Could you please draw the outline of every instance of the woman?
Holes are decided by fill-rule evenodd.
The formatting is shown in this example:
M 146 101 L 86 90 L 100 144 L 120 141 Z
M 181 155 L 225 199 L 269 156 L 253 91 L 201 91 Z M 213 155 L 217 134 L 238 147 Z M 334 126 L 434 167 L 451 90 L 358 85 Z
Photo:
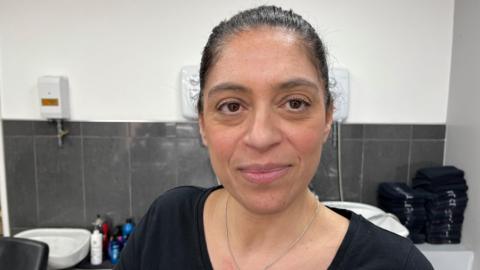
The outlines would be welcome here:
M 203 142 L 207 146 L 213 168 L 222 186 L 206 189 L 191 187 L 180 187 L 167 192 L 155 201 L 129 241 L 117 269 L 338 269 L 433 269 L 429 263 L 410 241 L 376 227 L 359 216 L 347 211 L 330 209 L 322 205 L 307 188 L 319 163 L 323 144 L 327 139 L 332 121 L 332 102 L 328 88 L 328 72 L 323 45 L 314 29 L 297 14 L 270 6 L 263 6 L 242 12 L 214 28 L 203 53 L 200 72 L 201 92 L 198 104 L 200 129 Z

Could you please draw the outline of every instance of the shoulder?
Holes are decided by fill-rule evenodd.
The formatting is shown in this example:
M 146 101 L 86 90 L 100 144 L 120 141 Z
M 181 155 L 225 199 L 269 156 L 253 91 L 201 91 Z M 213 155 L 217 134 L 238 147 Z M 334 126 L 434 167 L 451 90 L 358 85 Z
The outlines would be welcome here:
M 350 212 L 350 225 L 347 233 L 338 254 L 342 258 L 339 269 L 357 269 L 360 265 L 362 269 L 409 269 L 428 270 L 433 269 L 429 262 L 410 240 L 374 225 L 362 217 L 354 213 Z M 345 215 L 345 212 L 339 214 Z
M 165 192 L 154 200 L 149 210 L 154 210 L 164 208 L 166 208 L 177 205 L 183 205 L 187 206 L 193 203 L 204 193 L 209 189 L 193 186 L 179 186 L 181 187 L 176 187 L 169 190 Z
M 177 265 L 171 269 L 199 269 L 195 266 L 191 266 L 197 264 L 197 251 L 199 248 L 192 249 L 192 246 L 199 245 L 198 223 L 201 221 L 201 207 L 209 193 L 219 187 L 205 188 L 190 186 L 183 186 L 174 188 L 165 192 L 154 201 L 135 229 L 122 252 L 121 258 L 119 263 L 115 269 L 159 269 L 158 265 Z M 184 258 L 190 258 L 185 261 Z
M 176 187 L 165 192 L 156 199 L 152 203 L 144 217 L 146 223 L 157 223 L 157 219 L 161 219 L 165 220 L 165 217 L 170 216 L 175 216 L 177 219 L 183 217 L 192 219 L 192 213 L 196 211 L 199 205 L 204 203 L 204 201 L 210 192 L 218 188 L 218 187 L 205 188 L 193 186 L 179 186 L 181 187 Z

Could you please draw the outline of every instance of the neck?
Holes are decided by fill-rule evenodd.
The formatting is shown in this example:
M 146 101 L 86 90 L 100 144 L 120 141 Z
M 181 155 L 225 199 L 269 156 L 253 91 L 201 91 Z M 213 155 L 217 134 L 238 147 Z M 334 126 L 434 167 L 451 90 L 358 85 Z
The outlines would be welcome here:
M 315 213 L 317 205 L 317 201 L 314 195 L 306 189 L 296 200 L 285 208 L 276 213 L 265 215 L 253 213 L 249 211 L 228 194 L 225 200 L 226 205 L 228 200 L 227 210 L 228 226 L 231 244 L 240 257 L 243 253 L 247 257 L 249 252 L 259 253 L 263 250 L 266 254 L 270 252 L 274 254 L 280 249 L 284 248 L 299 236 L 311 220 Z

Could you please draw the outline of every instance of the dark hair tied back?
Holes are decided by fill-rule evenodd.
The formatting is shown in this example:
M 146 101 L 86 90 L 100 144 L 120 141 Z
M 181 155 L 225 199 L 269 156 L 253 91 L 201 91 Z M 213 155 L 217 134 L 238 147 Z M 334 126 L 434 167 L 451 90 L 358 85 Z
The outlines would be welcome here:
M 223 21 L 213 29 L 205 46 L 202 55 L 200 69 L 200 86 L 201 88 L 197 105 L 199 115 L 203 112 L 203 95 L 205 83 L 210 70 L 218 59 L 224 44 L 228 41 L 229 38 L 240 32 L 263 26 L 278 27 L 295 32 L 308 52 L 308 56 L 315 66 L 324 85 L 326 107 L 329 108 L 332 102 L 331 94 L 329 90 L 329 76 L 325 50 L 322 42 L 315 30 L 310 24 L 299 15 L 290 10 L 283 10 L 282 8 L 274 6 L 259 6 L 259 7 L 243 11 L 237 14 L 228 20 Z

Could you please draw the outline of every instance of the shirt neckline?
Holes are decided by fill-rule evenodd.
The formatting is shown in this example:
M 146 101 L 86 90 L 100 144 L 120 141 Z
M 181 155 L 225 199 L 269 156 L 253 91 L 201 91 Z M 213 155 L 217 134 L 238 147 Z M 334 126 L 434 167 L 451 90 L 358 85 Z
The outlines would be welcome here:
M 213 270 L 206 243 L 205 231 L 204 227 L 203 216 L 206 199 L 214 191 L 223 188 L 222 184 L 214 187 L 206 189 L 199 198 L 196 204 L 196 211 L 195 219 L 197 230 L 197 244 L 200 250 L 200 258 L 203 269 Z M 358 224 L 360 220 L 358 215 L 348 210 L 329 207 L 327 206 L 330 209 L 340 215 L 348 219 L 349 223 L 347 231 L 331 263 L 328 268 L 330 270 L 339 269 L 344 257 L 348 250 L 356 232 L 359 227 Z

